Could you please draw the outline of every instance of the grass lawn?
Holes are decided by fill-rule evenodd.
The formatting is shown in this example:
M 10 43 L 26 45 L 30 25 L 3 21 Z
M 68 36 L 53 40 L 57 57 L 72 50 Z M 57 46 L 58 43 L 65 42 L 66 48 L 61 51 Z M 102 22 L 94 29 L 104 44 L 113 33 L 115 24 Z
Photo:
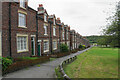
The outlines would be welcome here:
M 56 58 L 50 58 L 50 61 L 52 61 L 56 60 Z
M 78 59 L 73 62 L 74 63 L 69 64 L 64 67 L 65 73 L 71 78 L 118 78 L 118 48 L 105 48 L 93 47 L 92 49 L 88 50 L 88 51 L 81 54 L 77 56 Z

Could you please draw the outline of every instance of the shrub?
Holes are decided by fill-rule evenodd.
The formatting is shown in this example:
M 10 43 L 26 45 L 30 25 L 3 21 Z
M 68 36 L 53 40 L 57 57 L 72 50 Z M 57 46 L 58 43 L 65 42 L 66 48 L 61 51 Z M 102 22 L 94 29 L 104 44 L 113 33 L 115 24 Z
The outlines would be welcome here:
M 7 58 L 8 57 L 2 57 L 2 70 L 5 71 L 9 65 L 10 65 L 14 62 L 12 60 Z
M 21 69 L 24 68 L 35 65 L 41 63 L 46 62 L 44 61 L 49 61 L 49 56 L 43 56 L 45 57 L 41 57 L 37 59 L 23 59 L 25 60 L 21 59 L 21 61 L 17 61 L 12 64 L 5 69 L 2 73 L 2 75 L 4 75 L 8 73 L 16 71 Z M 16 58 L 16 60 L 17 60 L 17 59 Z
M 87 47 L 84 45 L 82 45 L 83 49 L 85 49 Z
M 13 61 L 14 59 L 12 57 L 8 56 L 9 57 L 5 57 Z
M 80 43 L 79 48 L 79 49 L 83 48 L 83 47 Z
M 60 51 L 63 52 L 68 52 L 69 50 L 68 51 L 68 46 L 65 44 L 61 44 L 60 47 Z

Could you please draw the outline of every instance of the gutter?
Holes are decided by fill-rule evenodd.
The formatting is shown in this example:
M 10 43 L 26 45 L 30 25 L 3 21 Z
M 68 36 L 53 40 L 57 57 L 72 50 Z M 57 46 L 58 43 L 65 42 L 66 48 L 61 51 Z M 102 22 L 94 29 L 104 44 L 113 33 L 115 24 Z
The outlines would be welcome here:
M 11 1 L 9 4 L 9 45 L 10 57 L 12 57 L 11 46 Z

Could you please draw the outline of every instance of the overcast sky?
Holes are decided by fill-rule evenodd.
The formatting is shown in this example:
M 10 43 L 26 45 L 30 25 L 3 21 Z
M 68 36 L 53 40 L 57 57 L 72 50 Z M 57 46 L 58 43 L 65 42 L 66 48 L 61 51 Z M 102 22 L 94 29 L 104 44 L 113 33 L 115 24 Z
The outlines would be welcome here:
M 112 15 L 112 12 L 115 12 L 115 8 L 116 2 L 120 1 L 118 0 L 29 0 L 29 4 L 28 5 L 34 9 L 37 10 L 37 6 L 38 8 L 39 4 L 43 4 L 44 7 L 47 11 L 49 15 L 55 14 L 57 16 L 55 17 L 60 17 L 61 21 L 65 23 L 63 24 L 67 24 L 71 26 L 71 29 L 73 29 L 77 32 L 81 34 L 83 36 L 95 35 L 99 35 L 101 34 L 100 31 L 101 31 L 103 27 L 100 26 L 105 26 L 107 24 L 106 19 L 107 18 L 111 15 Z

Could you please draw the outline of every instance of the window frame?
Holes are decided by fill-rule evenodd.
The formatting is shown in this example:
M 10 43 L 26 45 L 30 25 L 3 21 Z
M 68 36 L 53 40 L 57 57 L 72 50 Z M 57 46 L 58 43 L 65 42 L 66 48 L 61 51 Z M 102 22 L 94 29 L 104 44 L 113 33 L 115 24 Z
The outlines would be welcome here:
M 54 19 L 53 24 L 56 25 L 56 21 L 54 17 Z
M 27 13 L 19 10 L 18 13 L 18 27 L 25 28 L 27 28 Z M 24 14 L 24 23 L 25 21 L 24 25 L 19 24 L 23 21 L 19 21 L 22 19 L 20 19 L 20 15 L 21 13 L 23 17 Z
M 17 53 L 26 52 L 28 51 L 28 35 L 25 35 L 25 34 L 17 34 L 17 37 L 16 37 L 16 43 L 17 43 Z M 20 48 L 25 48 L 25 46 L 24 45 L 26 44 L 26 49 L 18 49 L 18 38 L 23 37 L 23 38 L 21 38 L 21 41 L 23 40 L 23 42 L 22 42 L 23 44 L 21 44 L 21 42 L 19 43 Z M 23 40 L 23 38 L 25 38 L 26 37 L 26 43 L 24 42 L 25 39 Z M 23 45 L 22 47 L 20 46 Z M 25 44 L 24 44 L 25 43 Z
M 63 30 L 62 35 L 63 41 L 65 38 L 64 31 Z
M 24 9 L 26 9 L 26 4 L 25 0 L 20 0 L 20 7 Z
M 57 40 L 53 40 L 53 50 L 56 50 L 57 48 Z
M 44 22 L 47 22 L 47 15 L 48 14 L 44 13 Z
M 48 35 L 48 28 L 47 30 L 48 26 L 44 25 L 44 35 Z
M 56 36 L 56 28 L 57 27 L 53 26 L 53 36 Z
M 49 40 L 44 40 L 44 44 L 43 42 L 44 46 L 43 47 L 44 49 L 43 48 L 44 51 L 45 52 L 49 52 L 49 44 Z M 45 51 L 45 46 L 46 48 L 45 44 L 46 46 L 45 42 L 48 42 L 47 45 L 47 49 Z
M 67 31 L 67 41 L 69 38 L 68 34 L 69 36 L 68 31 L 67 29 Z

